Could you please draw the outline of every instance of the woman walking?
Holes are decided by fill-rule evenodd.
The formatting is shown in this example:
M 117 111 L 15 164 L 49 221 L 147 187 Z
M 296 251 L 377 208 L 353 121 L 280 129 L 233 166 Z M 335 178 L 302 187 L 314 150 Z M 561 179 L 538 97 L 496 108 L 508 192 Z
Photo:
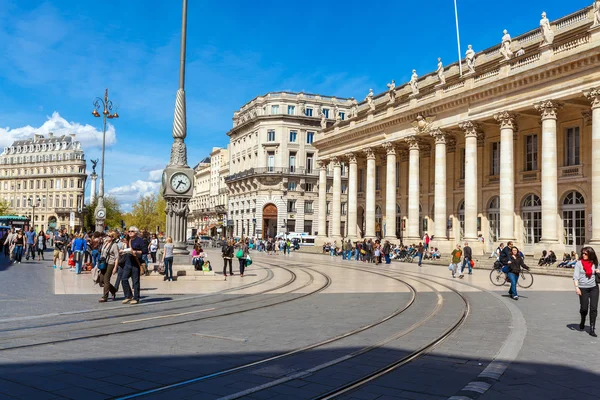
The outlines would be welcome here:
M 520 252 L 516 246 L 513 246 L 511 250 L 510 260 L 508 262 L 508 278 L 511 282 L 511 286 L 509 290 L 509 294 L 514 300 L 518 300 L 517 285 L 518 279 L 520 275 L 522 267 L 523 268 L 529 271 L 529 267 L 525 264 Z
M 79 233 L 79 234 L 72 244 L 72 250 L 74 253 L 74 260 L 76 263 L 76 274 L 80 274 L 82 269 L 83 254 L 86 250 L 87 244 L 85 239 L 83 233 Z
M 152 238 L 149 245 L 149 249 L 153 265 L 154 264 L 156 263 L 156 256 L 159 245 L 159 241 L 155 232 L 153 235 L 152 233 Z
M 16 263 L 20 264 L 22 259 L 23 250 L 25 243 L 25 238 L 22 230 L 19 230 L 16 235 L 15 239 L 14 240 L 14 245 L 15 245 L 14 249 L 15 257 L 14 255 L 15 261 Z
M 43 231 L 40 231 L 36 238 L 36 246 L 38 257 L 38 261 L 44 260 L 45 240 L 45 235 Z
M 234 255 L 234 251 L 233 244 L 231 240 L 229 240 L 223 244 L 222 251 L 222 256 L 224 261 L 223 270 L 223 274 L 226 281 L 227 275 L 227 265 L 229 265 L 229 271 L 231 276 L 233 276 L 234 275 L 232 269 L 232 259 Z
M 111 293 L 115 301 L 117 290 L 111 283 L 112 275 L 116 275 L 118 271 L 119 255 L 118 239 L 119 237 L 117 233 L 112 230 L 105 241 L 100 252 L 99 264 L 105 264 L 105 269 L 103 272 L 103 296 L 98 302 L 107 302 L 108 294 Z
M 579 297 L 580 303 L 580 311 L 581 319 L 579 327 L 582 332 L 584 330 L 586 317 L 589 309 L 590 319 L 590 329 L 589 334 L 594 337 L 598 337 L 595 331 L 599 294 L 599 289 L 596 280 L 596 274 L 600 274 L 598 267 L 598 259 L 592 247 L 583 247 L 581 253 L 581 257 L 574 267 L 574 284 L 576 293 Z
M 240 276 L 242 277 L 244 276 L 244 272 L 246 265 L 246 260 L 249 253 L 248 245 L 247 243 L 240 240 L 240 241 L 236 247 L 237 249 L 242 251 L 241 257 L 238 257 L 239 261 Z
M 165 281 L 173 281 L 173 248 L 174 250 L 173 240 L 171 237 L 167 237 L 166 242 L 163 249 L 163 259 L 162 261 L 165 268 Z

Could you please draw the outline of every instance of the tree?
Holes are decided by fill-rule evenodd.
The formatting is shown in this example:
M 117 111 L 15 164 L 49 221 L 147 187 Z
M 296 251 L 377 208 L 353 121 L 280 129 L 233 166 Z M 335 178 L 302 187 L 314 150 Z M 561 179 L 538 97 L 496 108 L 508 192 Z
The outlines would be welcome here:
M 123 215 L 121 211 L 120 207 L 117 201 L 114 197 L 110 196 L 104 196 L 104 205 L 106 209 L 106 216 L 105 223 L 110 229 L 114 229 L 121 228 L 121 222 L 123 219 Z M 95 230 L 95 213 L 97 205 L 97 198 L 88 207 L 88 211 L 85 218 L 85 227 L 89 230 Z
M 125 216 L 125 220 L 128 226 L 134 225 L 135 226 L 142 230 L 147 230 L 153 233 L 158 228 L 160 231 L 165 229 L 165 223 L 166 219 L 165 215 L 166 207 L 166 201 L 159 195 L 155 194 L 151 194 L 141 197 L 132 207 L 132 211 Z
M 0 216 L 6 215 L 10 215 L 11 214 L 10 205 L 8 202 L 2 199 L 0 199 Z

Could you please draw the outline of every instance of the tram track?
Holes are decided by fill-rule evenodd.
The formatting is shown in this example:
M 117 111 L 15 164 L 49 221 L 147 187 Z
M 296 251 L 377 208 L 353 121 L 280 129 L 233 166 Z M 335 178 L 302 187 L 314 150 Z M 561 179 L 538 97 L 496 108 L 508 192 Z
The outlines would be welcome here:
M 273 303 L 219 314 L 158 324 L 150 326 L 145 326 L 111 332 L 96 333 L 78 337 L 58 339 L 49 341 L 23 344 L 14 346 L 0 347 L 0 352 L 62 343 L 111 336 L 121 334 L 137 332 L 179 325 L 208 319 L 212 319 L 266 308 L 283 304 L 303 298 L 320 292 L 331 286 L 331 278 L 327 275 L 309 268 L 303 268 L 308 269 L 321 275 L 325 278 L 325 283 L 315 290 L 302 294 L 298 296 Z M 68 331 L 46 332 L 28 336 L 6 338 L 6 340 L 11 340 L 52 335 L 69 334 L 75 330 L 70 328 Z M 296 291 L 304 289 L 314 282 L 314 277 L 309 272 L 310 280 L 305 284 L 288 292 L 276 295 L 267 300 L 287 295 Z M 297 275 L 290 269 L 278 265 L 278 267 L 288 271 L 292 274 L 292 279 L 276 288 L 269 289 L 271 291 L 277 290 L 290 285 L 295 280 Z M 111 324 L 99 325 L 81 328 L 80 330 L 97 329 L 105 327 L 114 327 L 116 324 L 112 321 Z M 236 305 L 230 305 L 225 307 L 207 310 L 197 310 L 197 312 L 206 312 L 222 310 L 222 309 L 234 307 Z M 265 298 L 253 301 L 244 303 L 244 305 L 265 301 Z M 151 321 L 148 319 L 143 319 L 139 321 L 132 321 L 130 323 Z M 173 315 L 172 318 L 188 315 L 183 313 L 180 315 Z M 152 319 L 153 322 L 159 319 Z

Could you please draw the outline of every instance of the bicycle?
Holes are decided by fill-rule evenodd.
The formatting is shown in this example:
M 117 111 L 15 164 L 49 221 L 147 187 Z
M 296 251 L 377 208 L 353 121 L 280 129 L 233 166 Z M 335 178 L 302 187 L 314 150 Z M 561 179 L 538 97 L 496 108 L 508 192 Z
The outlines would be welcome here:
M 502 267 L 498 268 L 494 266 L 491 272 L 490 270 L 490 279 L 492 283 L 496 286 L 503 286 L 509 282 L 507 275 L 502 271 Z M 530 288 L 533 284 L 534 278 L 530 271 L 525 270 L 521 270 L 517 285 L 522 288 Z

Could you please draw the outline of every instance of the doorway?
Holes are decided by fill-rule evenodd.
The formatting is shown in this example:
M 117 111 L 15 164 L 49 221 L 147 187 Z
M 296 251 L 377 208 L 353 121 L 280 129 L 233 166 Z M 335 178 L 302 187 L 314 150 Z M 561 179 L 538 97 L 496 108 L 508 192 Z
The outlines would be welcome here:
M 270 203 L 265 205 L 263 209 L 263 226 L 262 235 L 263 239 L 271 237 L 275 237 L 277 233 L 277 222 L 278 212 L 277 208 L 274 204 Z
M 585 232 L 586 228 L 585 211 L 585 204 L 583 195 L 575 190 L 566 195 L 563 201 L 562 210 L 563 223 L 564 241 L 565 245 L 570 247 L 573 250 L 579 253 L 585 242 Z

